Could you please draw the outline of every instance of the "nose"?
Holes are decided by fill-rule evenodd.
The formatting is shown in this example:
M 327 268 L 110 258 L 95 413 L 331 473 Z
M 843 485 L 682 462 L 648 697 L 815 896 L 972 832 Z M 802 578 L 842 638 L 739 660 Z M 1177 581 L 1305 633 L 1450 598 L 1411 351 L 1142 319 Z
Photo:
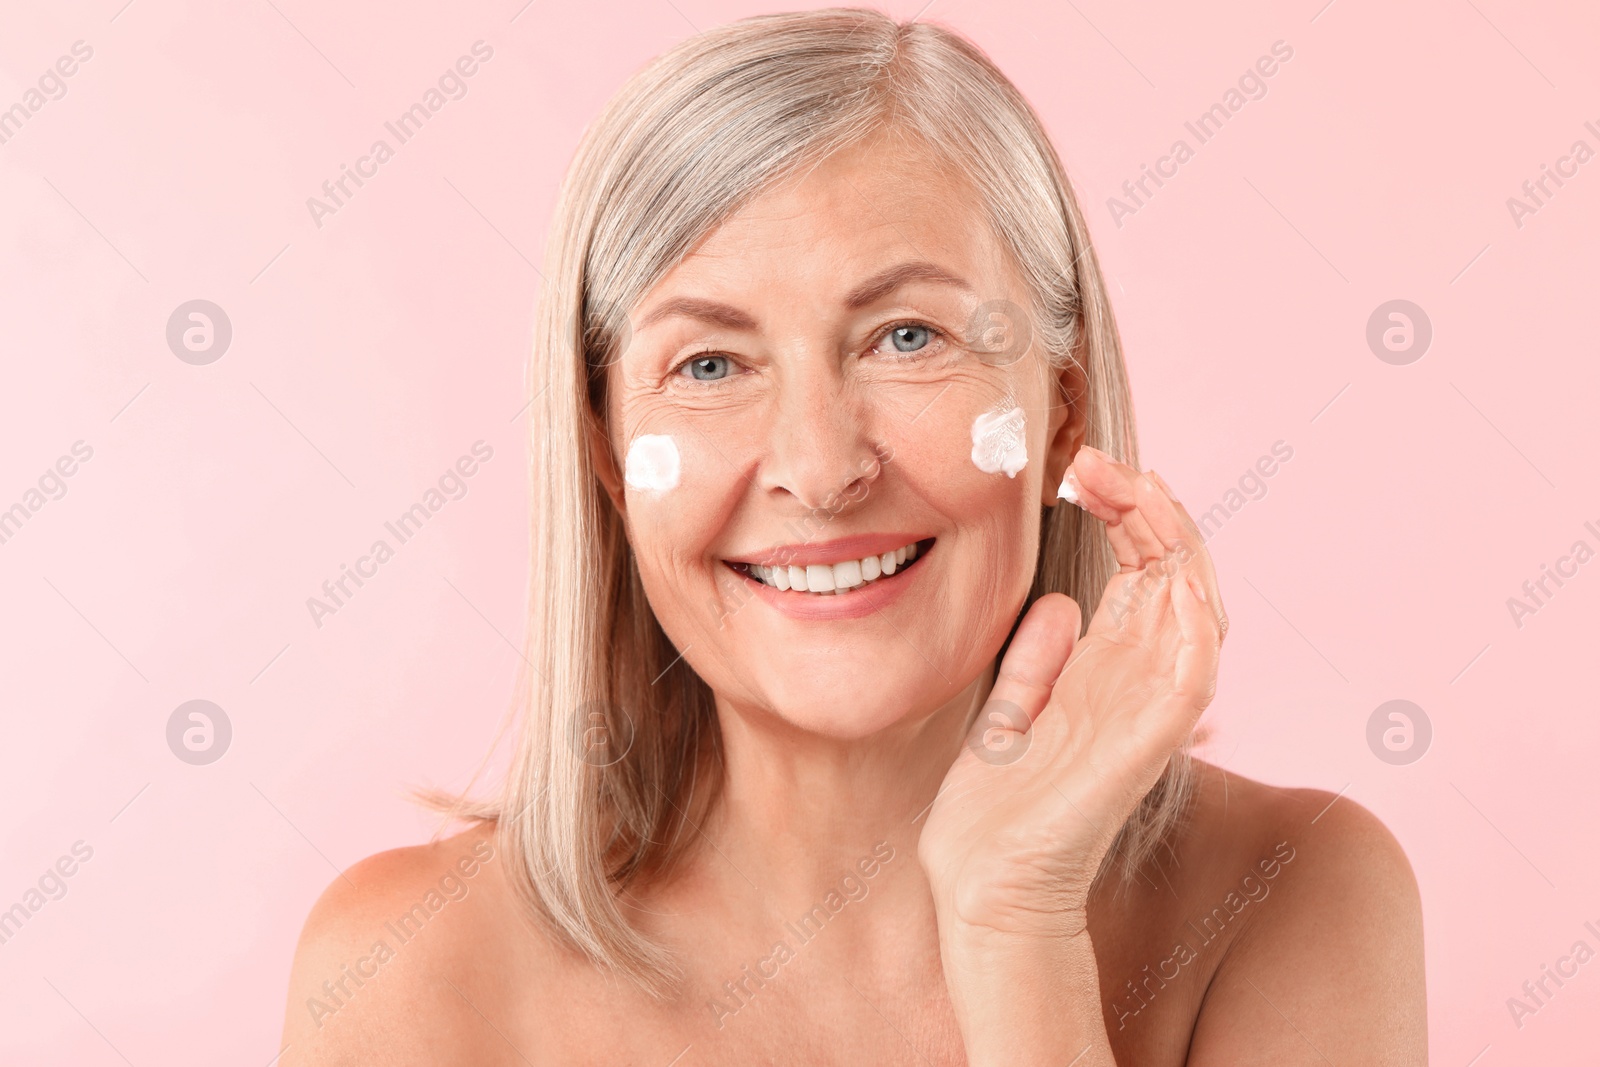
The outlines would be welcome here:
M 758 485 L 770 493 L 785 493 L 808 510 L 826 509 L 835 513 L 862 499 L 881 473 L 881 451 L 871 439 L 871 419 L 863 398 L 848 387 L 837 368 L 813 366 L 790 377 L 781 386 L 773 413 L 770 447 L 759 471 Z

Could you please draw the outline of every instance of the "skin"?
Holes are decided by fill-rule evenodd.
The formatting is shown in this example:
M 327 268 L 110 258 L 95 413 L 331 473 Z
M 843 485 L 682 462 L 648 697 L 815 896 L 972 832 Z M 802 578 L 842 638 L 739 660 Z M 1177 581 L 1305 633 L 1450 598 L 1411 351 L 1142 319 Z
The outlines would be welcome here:
M 1092 880 L 1113 836 L 1212 698 L 1226 617 L 1201 534 L 1161 480 L 1082 447 L 1081 384 L 1031 350 L 1019 360 L 978 359 L 966 324 L 982 301 L 1028 302 L 1017 271 L 981 216 L 974 191 L 902 144 L 861 144 L 761 196 L 707 238 L 633 309 L 633 337 L 609 380 L 610 438 L 590 442 L 607 492 L 626 520 L 644 584 L 663 628 L 715 694 L 727 752 L 724 800 L 694 832 L 698 845 L 674 877 L 629 892 L 633 919 L 675 950 L 687 976 L 681 997 L 663 1004 L 604 974 L 531 924 L 510 890 L 492 826 L 362 860 L 329 886 L 305 924 L 291 979 L 282 1064 L 615 1063 L 1195 1064 L 1426 1063 L 1420 902 L 1410 867 L 1391 834 L 1359 804 L 1320 791 L 1275 789 L 1201 762 L 1194 805 L 1171 846 L 1126 882 Z M 784 531 L 821 511 L 829 517 L 813 541 L 884 530 L 938 538 L 898 600 L 860 619 L 794 620 L 751 595 L 724 562 L 797 539 Z M 1070 465 L 1085 508 L 1105 522 L 1122 568 L 1079 640 L 1080 606 L 1054 594 L 1032 605 L 996 677 L 991 665 L 1027 595 L 1040 518 Z M 1014 477 L 979 471 L 970 459 L 972 419 L 1010 400 L 1025 409 L 1028 464 Z M 672 434 L 683 458 L 680 485 L 662 494 L 626 487 L 617 463 L 641 433 Z M 853 309 L 845 296 L 887 266 L 932 261 L 969 286 L 913 279 Z M 746 327 L 651 313 L 681 296 L 727 304 L 751 320 Z M 433 891 L 442 907 L 403 944 L 389 925 Z M 966 725 L 987 698 L 1015 704 L 1021 720 L 980 719 L 972 745 Z M 822 903 L 826 923 L 803 938 L 789 926 Z M 1023 742 L 1020 759 L 980 758 Z

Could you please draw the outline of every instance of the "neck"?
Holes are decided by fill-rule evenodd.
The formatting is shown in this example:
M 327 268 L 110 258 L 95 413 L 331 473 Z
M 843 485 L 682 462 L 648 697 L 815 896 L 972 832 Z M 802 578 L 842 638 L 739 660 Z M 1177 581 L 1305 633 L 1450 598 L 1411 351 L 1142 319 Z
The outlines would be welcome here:
M 913 898 L 926 895 L 926 882 L 916 861 L 915 848 L 927 811 L 993 683 L 992 665 L 932 713 L 906 721 L 867 738 L 842 740 L 804 732 L 767 712 L 735 707 L 717 698 L 724 753 L 724 786 L 719 804 L 703 829 L 709 843 L 703 865 L 737 897 L 754 889 L 766 908 L 797 915 L 839 888 L 844 877 L 878 866 L 895 874 L 892 879 L 872 878 L 872 893 L 891 886 Z

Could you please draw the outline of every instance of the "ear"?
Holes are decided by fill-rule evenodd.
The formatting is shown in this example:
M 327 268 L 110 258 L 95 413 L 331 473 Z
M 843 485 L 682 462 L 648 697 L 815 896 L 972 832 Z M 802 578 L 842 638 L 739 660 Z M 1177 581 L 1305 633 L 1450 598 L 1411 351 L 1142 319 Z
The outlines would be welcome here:
M 1041 487 L 1041 504 L 1049 508 L 1058 502 L 1057 490 L 1072 460 L 1085 443 L 1087 431 L 1086 399 L 1088 390 L 1087 379 L 1081 363 L 1075 359 L 1058 370 L 1046 364 L 1047 383 L 1050 399 L 1043 483 Z
M 591 465 L 617 512 L 625 516 L 625 496 L 621 474 L 617 467 L 614 452 L 599 419 L 591 417 L 584 420 L 585 430 Z

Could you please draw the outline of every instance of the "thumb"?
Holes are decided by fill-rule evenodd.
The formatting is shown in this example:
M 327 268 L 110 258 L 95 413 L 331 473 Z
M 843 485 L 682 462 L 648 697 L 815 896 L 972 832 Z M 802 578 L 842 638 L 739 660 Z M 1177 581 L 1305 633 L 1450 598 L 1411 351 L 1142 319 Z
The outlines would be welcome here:
M 1038 599 L 1030 608 L 1017 630 L 998 669 L 990 700 L 1004 700 L 1021 707 L 1030 723 L 1042 712 L 1075 645 L 1081 624 L 1081 610 L 1073 599 L 1061 593 L 1048 593 Z
M 1048 703 L 1055 684 L 1074 647 L 1081 624 L 1081 610 L 1075 601 L 1061 593 L 1050 593 L 1037 599 L 1019 625 L 998 669 L 994 685 L 972 731 L 971 742 L 988 752 L 1016 752 L 1014 734 L 1026 733 Z

